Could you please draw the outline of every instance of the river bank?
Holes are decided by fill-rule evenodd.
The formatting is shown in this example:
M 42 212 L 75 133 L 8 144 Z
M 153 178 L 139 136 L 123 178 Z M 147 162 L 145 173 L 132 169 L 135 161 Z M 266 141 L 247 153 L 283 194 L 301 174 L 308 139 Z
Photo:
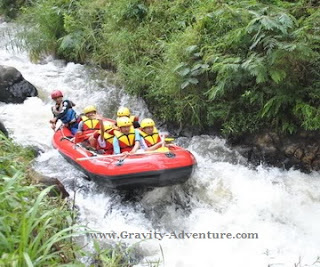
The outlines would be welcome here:
M 222 135 L 220 129 L 214 128 L 210 128 L 205 130 L 201 130 L 193 127 L 186 127 L 182 129 L 180 125 L 171 123 L 167 124 L 164 123 L 172 135 L 178 136 L 191 137 L 197 135 L 207 135 L 218 136 L 226 139 L 226 143 L 229 147 L 237 152 L 247 159 L 247 162 L 256 166 L 263 164 L 267 166 L 272 166 L 287 169 L 287 170 L 291 168 L 307 172 L 316 171 L 320 171 L 320 131 L 309 131 L 301 130 L 291 134 L 281 133 L 270 130 L 266 130 L 254 133 L 250 133 L 233 136 L 234 135 L 224 136 Z
M 8 266 L 15 262 L 18 266 L 23 266 L 31 263 L 41 265 L 55 265 L 75 262 L 75 254 L 79 252 L 74 248 L 71 239 L 73 230 L 68 222 L 73 222 L 67 219 L 73 217 L 72 212 L 68 210 L 66 203 L 58 197 L 49 197 L 48 195 L 50 188 L 41 191 L 39 187 L 31 184 L 32 177 L 27 174 L 30 167 L 30 163 L 34 157 L 32 150 L 20 147 L 0 133 L 0 193 L 2 200 L 0 206 L 1 228 L 1 240 L 0 253 L 1 251 L 0 265 L 4 266 Z

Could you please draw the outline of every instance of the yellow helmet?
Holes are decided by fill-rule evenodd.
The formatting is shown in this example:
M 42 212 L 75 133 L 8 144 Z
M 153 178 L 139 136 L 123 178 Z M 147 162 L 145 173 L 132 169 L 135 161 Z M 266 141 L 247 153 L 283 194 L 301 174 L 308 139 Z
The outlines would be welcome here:
M 108 121 L 104 121 L 103 123 L 104 129 L 104 131 L 107 131 L 113 128 L 113 123 L 112 123 Z
M 151 127 L 155 126 L 155 122 L 151 119 L 149 118 L 145 118 L 147 119 L 143 119 L 140 124 L 141 128 L 150 127 Z
M 86 106 L 83 111 L 84 115 L 85 114 L 92 112 L 96 112 L 97 111 L 95 106 L 91 105 L 87 106 Z
M 121 117 L 117 119 L 117 126 L 119 127 L 132 126 L 132 121 L 127 117 Z
M 119 117 L 123 117 L 124 116 L 129 117 L 130 115 L 130 110 L 128 108 L 124 107 L 120 107 L 117 112 L 117 116 Z

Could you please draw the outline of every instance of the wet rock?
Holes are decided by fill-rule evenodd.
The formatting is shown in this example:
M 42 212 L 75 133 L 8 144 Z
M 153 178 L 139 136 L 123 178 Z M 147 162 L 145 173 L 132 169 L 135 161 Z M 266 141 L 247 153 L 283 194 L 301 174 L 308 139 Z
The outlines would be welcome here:
M 8 132 L 3 123 L 0 121 L 0 130 L 7 138 L 8 136 Z
M 185 128 L 183 129 L 179 132 L 179 136 L 188 137 L 190 138 L 195 135 L 199 135 L 200 134 L 200 130 L 197 128 Z
M 276 133 L 267 131 L 262 133 L 249 135 L 228 140 L 228 144 L 232 146 L 243 156 L 247 158 L 249 162 L 256 165 L 262 163 L 278 167 L 289 168 L 294 167 L 305 171 L 320 170 L 320 131 L 301 131 L 294 135 L 280 135 Z
M 44 149 L 41 148 L 35 145 L 30 146 L 26 147 L 31 150 L 35 158 L 36 157 L 40 155 L 40 154 L 44 153 Z
M 28 175 L 31 179 L 32 183 L 37 184 L 41 184 L 45 186 L 45 187 L 50 186 L 54 186 L 52 190 L 50 191 L 49 195 L 52 196 L 61 196 L 61 198 L 64 198 L 69 197 L 69 193 L 68 193 L 63 185 L 59 180 L 59 179 L 46 176 L 41 174 L 34 170 L 35 169 L 30 168 L 28 171 Z
M 158 126 L 159 128 L 162 127 L 166 128 L 170 134 L 170 136 L 178 137 L 189 137 L 189 138 L 193 136 L 202 134 L 202 133 L 199 127 L 192 127 L 187 125 L 183 125 L 180 123 L 168 122 L 158 121 Z M 212 133 L 207 133 L 210 134 Z
M 298 147 L 293 155 L 296 159 L 301 159 L 304 154 L 304 152 L 302 148 Z
M 28 97 L 38 96 L 38 92 L 36 88 L 32 84 L 25 80 L 20 72 L 16 69 L 12 67 L 6 66 L 0 66 L 0 101 L 7 103 L 22 103 Z
M 320 170 L 320 131 L 301 131 L 292 135 L 287 135 L 279 134 L 275 132 L 266 130 L 266 131 L 254 134 L 246 134 L 242 136 L 230 136 L 227 140 L 227 145 L 229 145 L 245 158 L 247 159 L 248 163 L 255 165 L 263 164 L 288 169 L 293 167 L 307 172 Z M 218 128 L 203 129 L 205 130 L 199 132 L 199 129 L 193 129 L 187 125 L 182 126 L 176 123 L 166 123 L 166 127 L 171 135 L 178 136 L 185 136 L 189 137 L 194 135 L 207 134 L 218 136 L 220 132 Z
M 290 156 L 294 155 L 295 152 L 298 148 L 298 146 L 294 144 L 295 145 L 290 145 L 285 148 L 284 152 L 286 156 Z
M 320 171 L 320 155 L 318 155 L 313 161 L 311 165 L 312 169 L 316 171 Z

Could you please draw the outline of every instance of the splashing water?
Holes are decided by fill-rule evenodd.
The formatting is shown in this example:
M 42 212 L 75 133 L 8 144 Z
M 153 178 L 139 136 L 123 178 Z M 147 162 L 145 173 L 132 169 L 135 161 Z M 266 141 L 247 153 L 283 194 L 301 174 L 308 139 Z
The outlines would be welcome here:
M 319 173 L 304 174 L 298 171 L 264 167 L 252 168 L 247 164 L 245 159 L 226 146 L 224 140 L 210 136 L 196 136 L 192 138 L 179 138 L 177 142 L 191 151 L 197 157 L 198 165 L 191 179 L 182 185 L 129 192 L 125 193 L 97 187 L 94 183 L 87 181 L 82 173 L 66 162 L 51 146 L 52 131 L 49 126 L 51 101 L 50 92 L 55 89 L 61 89 L 67 98 L 73 100 L 77 105 L 75 109 L 79 114 L 86 105 L 95 104 L 103 115 L 114 118 L 118 105 L 128 105 L 134 113 L 142 118 L 150 115 L 144 102 L 140 99 L 126 95 L 123 90 L 110 84 L 101 70 L 73 63 L 68 63 L 48 57 L 42 64 L 31 63 L 26 53 L 7 49 L 8 39 L 2 38 L 0 42 L 0 64 L 16 67 L 26 79 L 36 86 L 39 91 L 39 98 L 29 98 L 22 104 L 0 104 L 0 118 L 8 129 L 12 138 L 19 144 L 37 146 L 44 151 L 36 160 L 34 166 L 37 171 L 45 175 L 59 178 L 71 194 L 79 211 L 79 222 L 103 233 L 117 233 L 120 238 L 102 238 L 100 243 L 117 242 L 121 241 L 128 244 L 134 244 L 140 255 L 135 264 L 142 267 L 147 262 L 161 260 L 160 266 L 296 266 L 320 266 L 316 260 L 320 253 L 320 177 Z M 216 238 L 212 238 L 214 233 L 257 233 L 258 239 Z M 128 233 L 143 233 L 152 237 L 142 242 L 133 235 L 128 239 Z M 1 23 L 0 34 L 17 26 Z M 190 238 L 191 232 L 196 234 Z M 161 238 L 160 234 L 168 234 Z

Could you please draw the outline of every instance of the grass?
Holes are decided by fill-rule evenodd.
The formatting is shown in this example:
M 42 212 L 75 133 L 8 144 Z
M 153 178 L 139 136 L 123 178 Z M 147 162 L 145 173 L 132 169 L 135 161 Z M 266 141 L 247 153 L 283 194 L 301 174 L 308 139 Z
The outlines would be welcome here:
M 71 226 L 71 212 L 68 210 L 65 202 L 58 198 L 49 198 L 47 195 L 51 188 L 51 186 L 41 191 L 38 186 L 30 184 L 29 180 L 25 173 L 28 166 L 33 158 L 33 153 L 29 150 L 16 145 L 0 133 L 0 196 L 2 201 L 0 203 L 0 266 L 56 266 L 70 262 L 75 262 L 74 258 L 76 250 L 71 241 L 71 237 L 75 235 L 75 226 Z
M 30 165 L 34 157 L 33 151 L 17 145 L 0 133 L 0 250 L 0 266 L 86 266 L 81 261 L 82 257 L 86 257 L 90 262 L 90 266 L 115 267 L 124 267 L 131 266 L 139 260 L 134 257 L 135 252 L 134 245 L 128 247 L 121 243 L 113 245 L 106 249 L 94 240 L 93 249 L 87 250 L 87 244 L 81 249 L 76 239 L 90 232 L 83 227 L 74 225 L 74 212 L 69 209 L 67 202 L 59 197 L 49 197 L 48 194 L 52 187 L 41 190 L 39 186 L 30 184 L 31 179 L 27 176 Z M 147 263 L 147 266 L 159 266 L 159 263 Z

